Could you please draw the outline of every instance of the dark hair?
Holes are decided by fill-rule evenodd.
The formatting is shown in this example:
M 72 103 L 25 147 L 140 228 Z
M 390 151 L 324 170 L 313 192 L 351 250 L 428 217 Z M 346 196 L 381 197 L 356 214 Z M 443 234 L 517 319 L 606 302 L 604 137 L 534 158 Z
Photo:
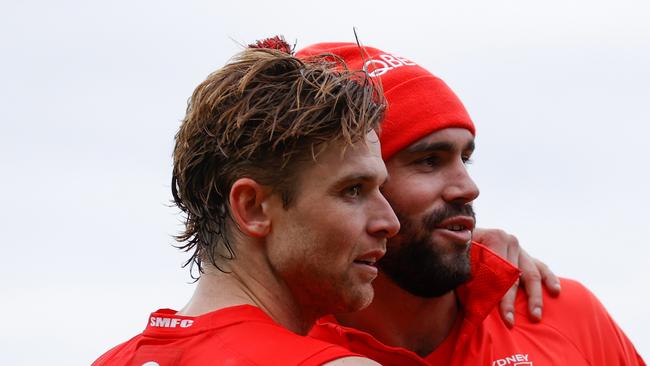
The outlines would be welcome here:
M 178 247 L 193 254 L 183 266 L 190 264 L 191 278 L 198 279 L 192 273 L 192 266 L 197 265 L 199 274 L 203 272 L 202 261 L 206 260 L 219 269 L 217 258 L 232 259 L 235 255 L 229 239 L 227 222 L 230 218 L 228 199 L 231 186 L 239 178 L 248 177 L 270 187 L 281 196 L 284 207 L 290 207 L 295 193 L 291 183 L 295 180 L 301 163 L 315 158 L 326 143 L 332 141 L 342 141 L 348 146 L 363 139 L 368 132 L 377 128 L 385 109 L 383 94 L 363 71 L 349 71 L 340 58 L 330 55 L 301 60 L 286 52 L 261 48 L 248 48 L 237 55 L 225 66 L 211 74 L 196 88 L 188 102 L 187 113 L 175 138 L 172 186 L 173 201 L 185 215 L 185 229 L 175 239 L 183 244 Z

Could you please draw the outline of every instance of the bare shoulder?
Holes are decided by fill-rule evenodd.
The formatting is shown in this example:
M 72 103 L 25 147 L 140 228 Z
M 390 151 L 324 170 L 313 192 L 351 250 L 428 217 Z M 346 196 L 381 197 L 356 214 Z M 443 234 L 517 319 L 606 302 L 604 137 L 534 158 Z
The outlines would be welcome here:
M 323 366 L 381 366 L 380 364 L 370 359 L 361 357 L 344 357 L 331 361 L 327 363 L 323 364 Z

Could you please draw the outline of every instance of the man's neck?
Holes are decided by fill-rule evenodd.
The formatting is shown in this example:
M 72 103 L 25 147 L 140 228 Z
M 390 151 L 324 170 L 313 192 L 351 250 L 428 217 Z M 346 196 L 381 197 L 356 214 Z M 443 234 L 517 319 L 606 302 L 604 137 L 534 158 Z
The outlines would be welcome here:
M 370 306 L 359 312 L 336 315 L 337 320 L 343 325 L 362 330 L 369 333 L 386 345 L 408 349 L 423 357 L 431 353 L 445 340 L 452 330 L 459 312 L 457 298 L 453 291 L 437 298 L 423 298 L 415 296 L 402 289 L 381 273 L 373 283 L 375 290 L 375 297 Z
M 258 307 L 273 319 L 278 324 L 297 334 L 305 335 L 313 325 L 316 319 L 324 314 L 306 314 L 296 302 L 287 287 L 281 281 L 269 281 L 273 276 L 263 274 L 259 264 L 249 264 L 243 264 L 243 268 L 256 268 L 255 272 L 239 271 L 236 265 L 229 268 L 228 273 L 224 273 L 211 266 L 201 275 L 193 295 L 188 304 L 179 311 L 178 315 L 197 316 L 228 307 L 243 305 L 250 305 Z

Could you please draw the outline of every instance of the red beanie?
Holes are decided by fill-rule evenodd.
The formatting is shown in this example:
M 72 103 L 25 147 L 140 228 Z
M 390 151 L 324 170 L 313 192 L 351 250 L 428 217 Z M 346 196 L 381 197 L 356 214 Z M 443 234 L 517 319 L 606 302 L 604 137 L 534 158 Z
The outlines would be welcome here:
M 400 150 L 436 131 L 452 127 L 465 128 L 475 135 L 475 127 L 462 103 L 454 93 L 443 81 L 412 61 L 371 47 L 360 48 L 356 43 L 319 43 L 305 48 L 297 52 L 295 56 L 304 58 L 325 53 L 333 54 L 342 58 L 351 70 L 366 70 L 371 77 L 378 77 L 381 81 L 388 106 L 385 119 L 382 123 L 380 139 L 383 159 L 387 160 Z

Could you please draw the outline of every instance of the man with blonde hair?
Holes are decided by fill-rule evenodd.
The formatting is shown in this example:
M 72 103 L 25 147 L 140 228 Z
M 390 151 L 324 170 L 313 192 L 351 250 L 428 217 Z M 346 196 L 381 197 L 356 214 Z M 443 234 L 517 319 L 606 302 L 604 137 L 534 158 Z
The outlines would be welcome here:
M 281 38 L 269 39 L 243 51 L 199 85 L 190 99 L 186 115 L 176 136 L 172 185 L 175 203 L 186 215 L 185 230 L 178 237 L 183 249 L 193 254 L 188 262 L 200 271 L 195 293 L 185 307 L 178 311 L 162 309 L 153 313 L 144 332 L 106 353 L 94 365 L 370 365 L 377 364 L 344 348 L 306 337 L 315 320 L 327 314 L 360 310 L 371 302 L 374 293 L 372 283 L 377 275 L 375 264 L 384 254 L 386 240 L 397 233 L 400 224 L 380 190 L 387 177 L 375 131 L 383 117 L 384 99 L 364 72 L 348 71 L 343 63 L 329 59 L 301 60 L 291 55 L 289 47 Z

